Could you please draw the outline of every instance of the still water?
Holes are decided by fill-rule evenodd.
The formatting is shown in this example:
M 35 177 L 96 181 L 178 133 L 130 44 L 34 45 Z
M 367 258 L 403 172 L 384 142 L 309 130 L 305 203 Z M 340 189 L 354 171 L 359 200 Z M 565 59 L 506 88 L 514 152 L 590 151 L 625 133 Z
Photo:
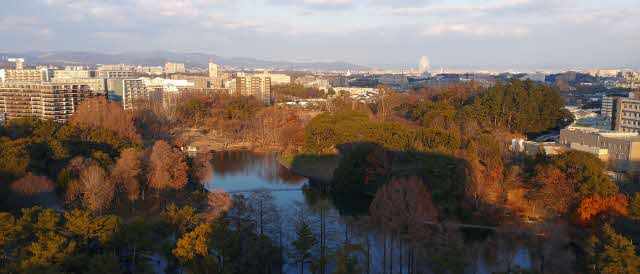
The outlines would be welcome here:
M 314 202 L 307 200 L 302 188 L 310 183 L 308 179 L 294 174 L 278 162 L 276 154 L 266 153 L 256 153 L 248 151 L 221 151 L 213 153 L 213 176 L 206 188 L 210 190 L 221 189 L 233 194 L 249 195 L 253 191 L 261 189 L 271 190 L 272 195 L 283 216 L 285 224 L 293 224 L 294 215 L 302 207 L 312 208 Z M 337 247 L 343 242 L 345 237 L 356 237 L 347 235 L 365 234 L 371 241 L 371 263 L 372 273 L 381 273 L 381 263 L 383 256 L 383 245 L 380 238 L 368 232 L 356 231 L 358 227 L 345 225 L 348 218 L 341 216 L 330 202 L 325 213 L 330 227 L 329 247 Z M 489 273 L 506 270 L 505 261 L 492 246 L 481 247 L 483 253 L 468 266 L 466 273 Z M 531 266 L 531 261 L 528 249 L 523 246 L 510 251 L 509 260 L 512 269 L 520 268 L 528 270 Z M 283 238 L 286 243 L 294 240 L 295 232 L 292 225 L 285 225 L 286 229 Z M 285 266 L 285 273 L 299 273 L 299 268 L 290 261 Z M 318 217 L 319 213 L 313 210 L 308 210 L 309 218 L 313 219 Z M 400 273 L 399 258 L 394 258 L 396 265 L 393 273 Z M 406 266 L 401 273 L 407 273 Z M 350 233 L 345 233 L 346 229 Z

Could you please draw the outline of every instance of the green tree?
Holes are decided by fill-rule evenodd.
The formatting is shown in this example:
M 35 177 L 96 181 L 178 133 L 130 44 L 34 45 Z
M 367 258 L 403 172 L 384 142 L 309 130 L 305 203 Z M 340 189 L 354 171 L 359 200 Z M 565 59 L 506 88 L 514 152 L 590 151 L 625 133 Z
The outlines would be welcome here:
M 162 214 L 163 220 L 171 226 L 175 234 L 180 233 L 184 233 L 193 230 L 201 221 L 203 216 L 197 213 L 195 208 L 188 205 L 182 207 L 178 207 L 175 203 L 171 203 Z
M 305 262 L 311 258 L 311 249 L 316 245 L 317 241 L 314 236 L 310 226 L 306 221 L 302 221 L 297 225 L 296 232 L 296 239 L 292 243 L 294 248 L 295 256 L 295 261 L 300 264 L 300 273 L 303 274 L 304 272 L 304 266 Z
M 635 247 L 629 239 L 617 233 L 608 223 L 603 228 L 604 236 L 602 252 L 598 255 L 598 267 L 603 274 L 620 274 L 624 273 L 629 274 L 640 273 L 640 258 L 635 251 Z
M 358 260 L 358 256 L 363 254 L 364 252 L 363 248 L 359 245 L 355 245 L 347 243 L 341 248 L 336 251 L 336 268 L 333 273 L 336 274 L 355 274 L 364 273 L 363 268 Z
M 629 204 L 629 212 L 630 216 L 636 220 L 640 220 L 640 192 L 636 192 L 631 200 Z

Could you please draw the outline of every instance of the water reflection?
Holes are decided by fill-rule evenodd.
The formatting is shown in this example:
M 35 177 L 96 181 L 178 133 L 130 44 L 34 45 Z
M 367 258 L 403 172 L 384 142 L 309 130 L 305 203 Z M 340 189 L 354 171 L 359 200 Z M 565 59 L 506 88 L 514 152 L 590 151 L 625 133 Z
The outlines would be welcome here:
M 306 178 L 294 174 L 279 163 L 275 154 L 271 153 L 254 153 L 246 151 L 221 151 L 214 153 L 212 161 L 214 170 L 214 176 L 221 177 L 246 176 L 258 176 L 260 180 L 264 183 L 280 185 L 282 184 L 291 185 L 300 185 L 306 183 Z
M 283 216 L 285 232 L 283 238 L 285 244 L 294 240 L 295 234 L 293 223 L 297 212 L 303 210 L 311 222 L 315 224 L 314 234 L 321 235 L 320 227 L 324 227 L 327 239 L 327 248 L 334 251 L 347 241 L 366 243 L 371 264 L 371 273 L 379 273 L 391 266 L 395 273 L 408 273 L 409 256 L 417 255 L 413 264 L 421 269 L 413 273 L 439 273 L 434 266 L 433 258 L 439 258 L 444 266 L 450 267 L 451 258 L 465 257 L 464 273 L 490 273 L 519 267 L 527 269 L 531 267 L 532 257 L 527 247 L 518 241 L 511 241 L 506 237 L 499 237 L 482 232 L 472 233 L 461 231 L 452 236 L 461 247 L 454 247 L 453 240 L 447 239 L 438 242 L 444 247 L 435 251 L 426 245 L 444 235 L 440 234 L 426 235 L 426 241 L 418 243 L 404 235 L 395 235 L 395 241 L 387 232 L 367 221 L 367 216 L 351 217 L 349 215 L 362 215 L 363 210 L 356 210 L 358 202 L 351 199 L 342 199 L 338 201 L 332 201 L 308 186 L 308 180 L 292 173 L 278 162 L 275 154 L 265 153 L 254 153 L 246 151 L 215 152 L 212 158 L 213 166 L 213 177 L 207 186 L 208 190 L 219 189 L 234 193 L 250 196 L 249 191 L 264 188 L 273 190 L 272 195 Z M 286 264 L 284 273 L 299 273 L 299 268 L 292 264 Z M 342 207 L 350 207 L 353 212 L 337 211 L 336 202 Z

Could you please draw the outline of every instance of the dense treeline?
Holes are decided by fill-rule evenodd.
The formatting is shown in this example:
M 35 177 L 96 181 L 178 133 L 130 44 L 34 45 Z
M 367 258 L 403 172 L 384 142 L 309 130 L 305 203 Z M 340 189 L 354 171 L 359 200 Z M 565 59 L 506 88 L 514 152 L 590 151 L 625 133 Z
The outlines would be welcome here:
M 325 98 L 325 92 L 317 88 L 311 87 L 305 87 L 300 84 L 289 84 L 287 85 L 277 85 L 272 87 L 272 91 L 277 99 L 279 99 L 284 96 L 290 96 L 296 98 L 308 99 L 309 98 Z
M 228 142 L 244 142 L 249 143 L 253 146 L 260 146 L 268 148 L 275 148 L 287 151 L 296 151 L 300 149 L 304 132 L 304 125 L 308 119 L 296 109 L 274 106 L 267 107 L 257 100 L 251 97 L 245 97 L 217 94 L 210 96 L 199 94 L 185 94 L 178 101 L 174 107 L 169 110 L 172 127 L 177 128 L 189 127 L 222 133 Z

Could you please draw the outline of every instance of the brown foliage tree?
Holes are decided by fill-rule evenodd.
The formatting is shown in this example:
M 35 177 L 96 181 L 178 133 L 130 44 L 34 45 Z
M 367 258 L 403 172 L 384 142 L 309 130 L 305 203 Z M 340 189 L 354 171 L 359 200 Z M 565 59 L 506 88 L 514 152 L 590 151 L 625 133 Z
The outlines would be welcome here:
M 93 98 L 82 101 L 73 116 L 72 121 L 73 125 L 84 125 L 96 128 L 104 129 L 112 131 L 123 137 L 135 142 L 140 142 L 141 138 L 136 129 L 134 121 L 134 114 L 126 111 L 119 104 L 109 102 L 103 98 Z
M 111 175 L 119 190 L 126 193 L 128 199 L 131 201 L 137 200 L 140 192 L 140 183 L 139 179 L 143 168 L 142 162 L 143 152 L 137 149 L 131 148 L 123 150 L 120 156 L 112 170 L 112 174 Z
M 436 221 L 438 213 L 432 201 L 431 194 L 427 189 L 424 182 L 419 177 L 408 177 L 410 178 L 395 179 L 390 182 L 378 190 L 370 207 L 370 211 L 373 217 L 380 223 L 390 225 L 389 229 L 396 229 L 400 227 L 410 227 L 408 228 L 423 226 L 422 223 L 428 221 Z
M 208 217 L 213 219 L 217 218 L 230 209 L 232 205 L 233 200 L 229 194 L 223 190 L 212 190 L 208 195 Z
M 21 178 L 15 181 L 11 185 L 11 190 L 16 193 L 27 196 L 32 196 L 53 191 L 54 187 L 53 183 L 46 177 L 33 175 L 32 173 L 28 173 L 28 174 Z
M 181 189 L 187 184 L 188 178 L 188 167 L 184 159 L 184 155 L 178 150 L 172 147 L 164 141 L 157 141 L 153 146 L 150 158 L 150 163 L 149 186 L 159 191 L 169 188 L 176 189 Z

